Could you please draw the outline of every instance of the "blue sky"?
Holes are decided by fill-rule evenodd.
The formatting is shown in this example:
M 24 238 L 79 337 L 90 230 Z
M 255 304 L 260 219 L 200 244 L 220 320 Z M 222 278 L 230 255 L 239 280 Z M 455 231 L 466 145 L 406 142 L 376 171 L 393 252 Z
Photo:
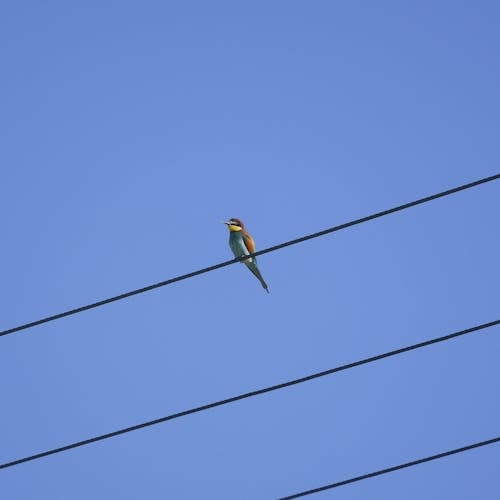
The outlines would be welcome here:
M 243 219 L 260 249 L 499 172 L 499 6 L 497 1 L 420 1 L 130 2 L 5 2 L 0 9 L 2 56 L 1 145 L 3 236 L 0 328 L 7 328 L 230 259 L 228 235 L 220 221 L 232 216 Z M 259 257 L 260 268 L 271 289 L 268 296 L 244 266 L 234 265 L 129 299 L 0 339 L 2 394 L 0 461 L 4 462 L 483 323 L 499 318 L 500 186 L 498 181 L 422 206 Z M 272 499 L 497 436 L 499 432 L 499 327 L 469 336 L 1 471 L 2 497 L 16 500 L 151 499 Z M 319 498 L 364 499 L 497 499 L 500 446 L 493 446 L 315 495 Z

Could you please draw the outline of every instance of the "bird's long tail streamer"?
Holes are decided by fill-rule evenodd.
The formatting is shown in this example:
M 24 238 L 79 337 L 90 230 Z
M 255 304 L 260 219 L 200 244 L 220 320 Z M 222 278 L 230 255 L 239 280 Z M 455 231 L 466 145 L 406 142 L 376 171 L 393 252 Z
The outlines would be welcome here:
M 267 284 L 260 273 L 260 272 L 255 262 L 245 262 L 246 265 L 253 274 L 257 277 L 260 282 L 262 286 L 266 291 L 268 294 L 269 292 L 268 286 Z

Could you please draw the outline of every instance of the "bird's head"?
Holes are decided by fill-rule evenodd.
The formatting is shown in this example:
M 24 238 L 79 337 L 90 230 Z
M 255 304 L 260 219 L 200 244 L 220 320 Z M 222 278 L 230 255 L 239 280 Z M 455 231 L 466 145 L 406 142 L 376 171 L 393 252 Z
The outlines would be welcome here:
M 243 222 L 240 220 L 236 218 L 232 218 L 229 220 L 224 222 L 227 226 L 230 232 L 231 231 L 241 231 L 244 227 Z

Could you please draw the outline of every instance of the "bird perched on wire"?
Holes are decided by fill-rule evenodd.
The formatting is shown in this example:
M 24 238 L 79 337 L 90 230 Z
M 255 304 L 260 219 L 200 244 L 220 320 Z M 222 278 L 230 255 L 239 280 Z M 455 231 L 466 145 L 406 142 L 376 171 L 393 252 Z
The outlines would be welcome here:
M 246 230 L 242 221 L 236 218 L 232 218 L 228 221 L 225 221 L 230 233 L 229 241 L 229 245 L 235 257 L 241 257 L 255 252 L 255 244 L 253 238 Z M 248 268 L 258 279 L 265 290 L 269 293 L 268 286 L 262 276 L 257 265 L 256 257 L 251 257 L 242 261 Z

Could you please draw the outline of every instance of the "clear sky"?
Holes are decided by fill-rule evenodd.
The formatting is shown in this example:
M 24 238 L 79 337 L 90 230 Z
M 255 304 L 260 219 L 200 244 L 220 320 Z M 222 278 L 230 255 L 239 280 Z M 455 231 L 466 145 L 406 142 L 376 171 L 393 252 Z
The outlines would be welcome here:
M 1 329 L 10 327 L 230 259 L 224 218 L 243 218 L 260 249 L 499 172 L 500 97 L 500 5 L 494 1 L 182 1 L 40 1 L 4 2 L 0 8 L 1 72 L 0 147 L 2 231 Z M 240 263 L 94 310 L 1 338 L 0 460 L 4 462 L 480 324 L 499 319 L 500 180 L 429 204 L 259 257 L 259 265 L 272 293 L 268 294 Z M 1 498 L 8 500 L 169 499 L 272 499 L 500 435 L 500 327 L 469 336 L 0 471 Z M 498 499 L 499 444 L 315 495 L 334 499 L 491 500 Z

